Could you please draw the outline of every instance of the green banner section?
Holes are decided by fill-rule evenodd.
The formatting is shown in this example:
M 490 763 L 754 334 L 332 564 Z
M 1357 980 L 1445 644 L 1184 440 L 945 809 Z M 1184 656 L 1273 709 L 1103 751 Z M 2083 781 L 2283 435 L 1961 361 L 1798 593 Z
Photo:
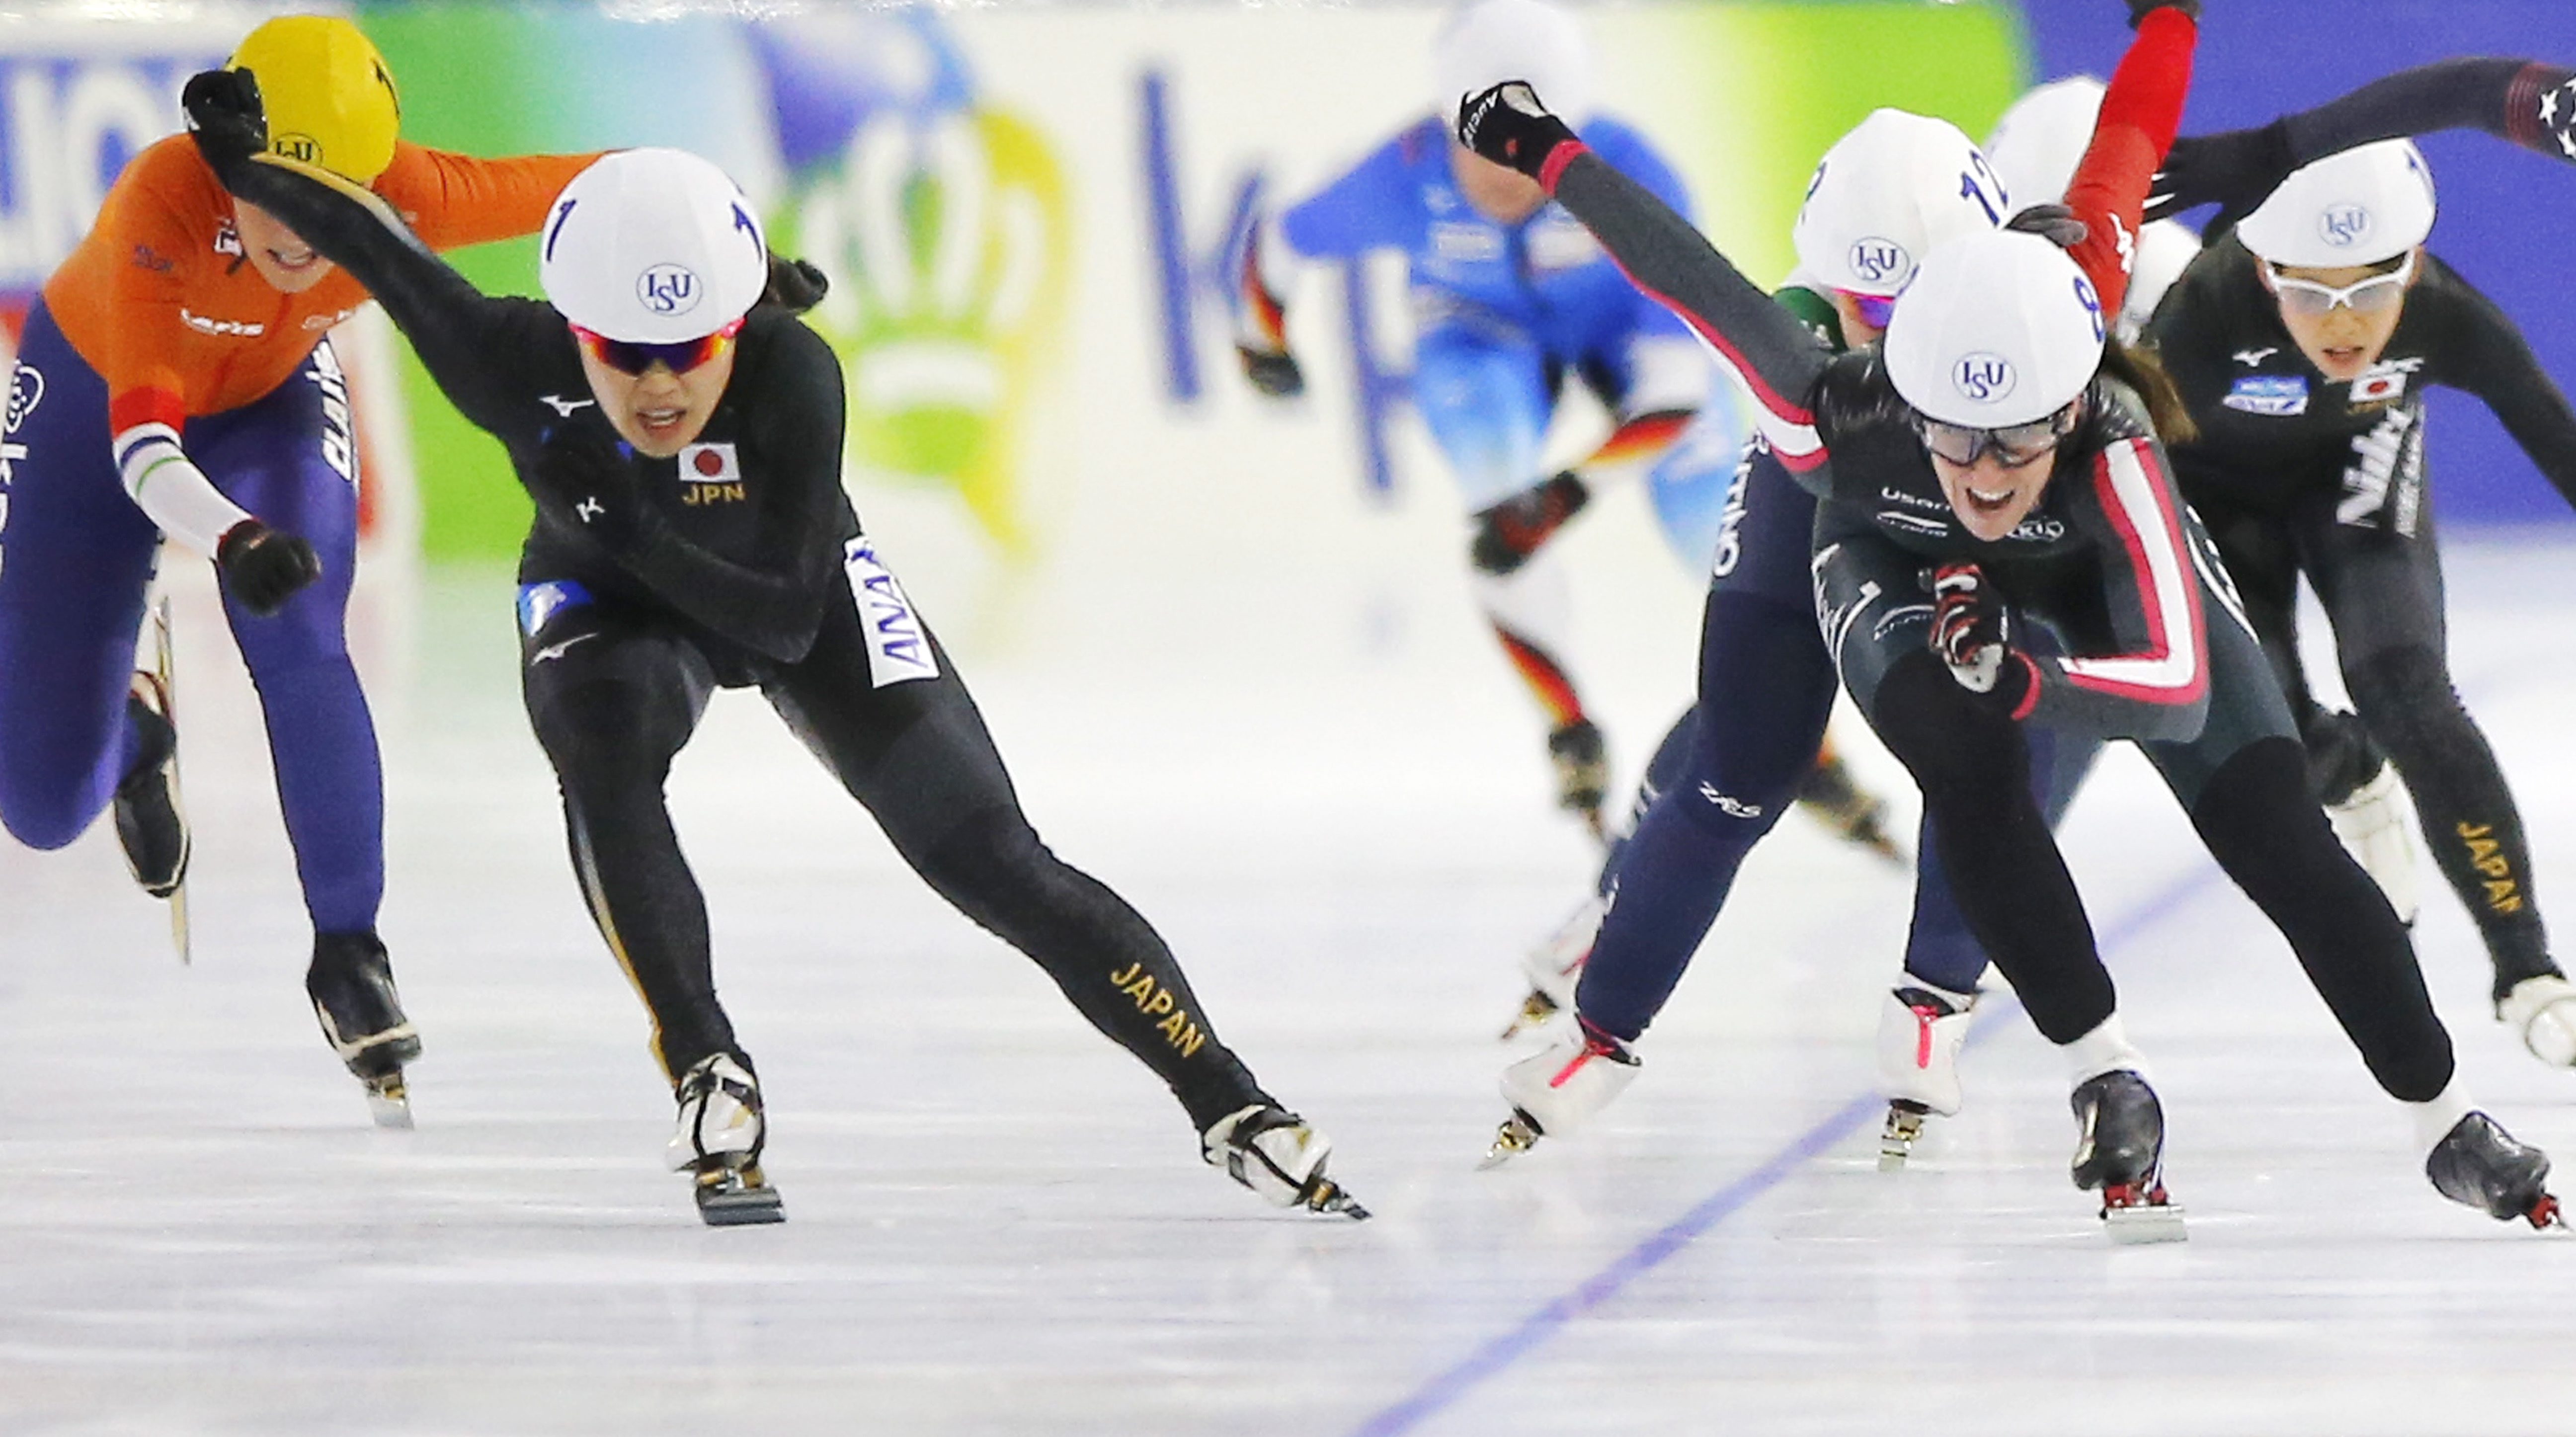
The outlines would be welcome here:
M 1840 3 L 1765 2 L 1598 11 L 1586 15 L 1602 52 L 1615 56 L 1615 73 L 1656 103 L 1638 116 L 1690 185 L 1702 229 L 1750 277 L 1769 286 L 1786 277 L 1794 263 L 1789 233 L 1816 162 L 1836 139 L 1876 108 L 1899 108 L 1949 119 L 1979 143 L 2026 85 L 2031 66 L 2018 8 L 2008 2 L 1928 4 L 1918 0 L 1844 0 Z

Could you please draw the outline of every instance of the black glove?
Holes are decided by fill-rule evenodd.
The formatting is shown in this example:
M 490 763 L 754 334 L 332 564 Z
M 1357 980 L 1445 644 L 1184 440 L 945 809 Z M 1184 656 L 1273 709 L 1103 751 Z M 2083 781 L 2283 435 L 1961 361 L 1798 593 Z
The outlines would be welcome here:
M 2218 203 L 2221 211 L 2204 229 L 2204 237 L 2213 240 L 2257 206 L 2297 167 L 2286 123 L 2278 120 L 2263 127 L 2177 139 L 2151 182 L 2144 217 L 2151 222 L 2203 204 Z
M 1573 471 L 1563 471 L 1477 514 L 1477 531 L 1471 542 L 1470 561 L 1477 571 L 1499 577 L 1514 572 L 1589 503 L 1589 487 Z
M 2201 12 L 2200 0 L 2127 0 L 2130 13 L 2130 24 L 2133 29 L 2138 28 L 2148 14 L 2157 9 L 2173 9 L 2197 21 Z
M 253 614 L 264 617 L 276 613 L 290 597 L 320 577 L 321 565 L 311 545 L 301 537 L 271 528 L 257 519 L 244 519 L 225 532 L 217 544 L 216 560 L 226 591 Z
M 267 150 L 269 138 L 258 83 L 248 70 L 213 69 L 195 74 L 184 85 L 181 100 L 187 126 L 201 155 L 220 178 L 231 167 Z
M 2003 227 L 2008 230 L 2036 234 L 2047 239 L 2062 249 L 2070 250 L 2083 243 L 2089 234 L 2089 228 L 2070 208 L 2061 204 L 2028 206 L 2014 214 Z
M 1940 566 L 1933 575 L 1934 614 L 1928 636 L 1930 647 L 1943 660 L 1961 686 L 1982 695 L 1994 691 L 2006 656 L 2001 609 L 1979 567 L 1972 563 L 1951 563 Z
M 781 307 L 793 314 L 802 314 L 821 302 L 829 290 L 829 279 L 817 266 L 800 259 L 790 259 L 773 252 L 769 256 L 769 278 L 761 302 Z
M 1238 345 L 1237 349 L 1247 380 L 1262 394 L 1277 398 L 1293 397 L 1302 394 L 1305 387 L 1301 368 L 1294 356 L 1286 352 L 1269 353 Z
M 648 518 L 636 463 L 599 428 L 588 425 L 568 425 L 549 438 L 523 481 L 539 509 L 554 522 L 582 531 L 614 551 L 631 545 Z
M 1569 127 L 1544 109 L 1531 86 L 1521 81 L 1508 81 L 1462 101 L 1457 126 L 1458 140 L 1479 157 L 1517 170 L 1536 180 L 1548 157 L 1558 145 L 1577 138 Z
M 2308 719 L 2301 732 L 2312 788 L 2320 803 L 2330 806 L 2347 802 L 2356 791 L 2376 777 L 2387 760 L 2385 754 L 2354 712 L 2319 708 Z

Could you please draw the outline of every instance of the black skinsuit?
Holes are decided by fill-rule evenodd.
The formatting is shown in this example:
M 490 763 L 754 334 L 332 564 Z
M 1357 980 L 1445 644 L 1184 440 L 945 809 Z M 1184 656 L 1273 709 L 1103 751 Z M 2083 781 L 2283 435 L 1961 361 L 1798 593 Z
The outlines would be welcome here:
M 555 439 L 611 442 L 562 315 L 541 301 L 486 297 L 412 240 L 393 218 L 280 169 L 253 163 L 226 177 L 373 291 L 458 410 L 499 439 L 541 506 L 520 563 L 524 694 L 533 725 L 560 778 L 575 868 L 601 931 L 652 1010 L 662 1063 L 675 1076 L 712 1052 L 742 1053 L 714 991 L 704 904 L 669 823 L 663 780 L 715 688 L 757 685 L 795 732 L 876 819 L 908 863 L 958 909 L 1036 960 L 1087 1019 L 1165 1080 L 1201 1131 L 1229 1113 L 1270 1100 L 1214 1031 L 1170 952 L 1145 920 L 1107 888 L 1054 857 L 1026 822 L 999 757 L 954 667 L 867 543 L 839 481 L 844 399 L 838 361 L 822 340 L 786 311 L 756 307 L 739 336 L 733 376 L 702 434 L 675 460 L 632 456 L 623 486 L 639 503 L 566 507 L 535 474 Z
M 2323 739 L 2335 730 L 2309 695 L 2296 651 L 2295 594 L 2304 573 L 2334 629 L 2340 668 L 2364 729 L 2394 763 L 2416 804 L 2433 859 L 2478 924 L 2495 966 L 2498 996 L 2522 979 L 2554 971 L 2534 894 L 2523 824 L 2487 742 L 2456 696 L 2447 667 L 2442 578 L 2423 460 L 2424 387 L 2439 383 L 2479 395 L 2560 491 L 2576 501 L 2576 417 L 2508 318 L 2434 256 L 2426 253 L 2383 355 L 2359 380 L 2328 381 L 2294 343 L 2257 271 L 2258 261 L 2232 235 L 2203 253 L 2164 299 L 2148 331 L 2201 433 L 2171 452 L 2182 491 L 2214 537 L 2319 762 L 2312 766 L 2322 800 L 2339 801 L 2377 769 L 2375 753 L 2342 762 Z

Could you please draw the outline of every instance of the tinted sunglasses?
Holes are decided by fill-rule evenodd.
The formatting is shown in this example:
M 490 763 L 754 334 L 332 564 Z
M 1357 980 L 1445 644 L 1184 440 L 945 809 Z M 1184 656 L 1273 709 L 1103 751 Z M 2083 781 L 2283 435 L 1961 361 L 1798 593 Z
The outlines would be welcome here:
M 690 340 L 668 343 L 632 342 L 612 339 L 575 324 L 567 324 L 579 343 L 594 358 L 607 367 L 631 376 L 642 374 L 657 363 L 665 365 L 675 374 L 684 374 L 707 363 L 726 352 L 745 322 L 739 317 L 713 333 Z
M 2004 467 L 2015 467 L 2032 462 L 2053 450 L 2072 428 L 2075 405 L 2072 401 L 2053 414 L 2034 421 L 1989 429 L 1971 428 L 1916 416 L 1915 429 L 1927 449 L 1936 456 L 1959 467 L 1971 467 L 1980 456 L 1991 452 Z
M 1837 293 L 1854 305 L 1863 323 L 1876 330 L 1883 331 L 1888 328 L 1897 297 L 1868 294 L 1837 288 Z
M 2415 252 L 2410 250 L 2395 270 L 2366 278 L 2342 288 L 2282 275 L 2277 267 L 2271 269 L 2271 279 L 2284 312 L 2307 317 L 2325 316 L 2340 304 L 2360 314 L 2382 313 L 2397 306 L 2415 269 Z

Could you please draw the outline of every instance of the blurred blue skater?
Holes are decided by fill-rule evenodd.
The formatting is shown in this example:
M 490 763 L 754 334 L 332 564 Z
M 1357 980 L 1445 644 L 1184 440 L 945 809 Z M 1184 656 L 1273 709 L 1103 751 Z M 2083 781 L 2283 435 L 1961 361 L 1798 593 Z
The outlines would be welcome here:
M 1530 77 L 1563 113 L 1576 117 L 1595 152 L 1681 211 L 1689 205 L 1676 173 L 1634 128 L 1592 109 L 1589 46 L 1574 19 L 1544 0 L 1475 0 L 1446 15 L 1432 39 L 1433 103 L 1422 117 L 1312 195 L 1278 213 L 1254 207 L 1235 231 L 1225 262 L 1236 345 L 1251 384 L 1274 398 L 1302 393 L 1305 379 L 1286 337 L 1285 300 L 1302 265 L 1392 250 L 1405 255 L 1416 330 L 1411 398 L 1458 484 L 1473 527 L 1468 548 L 1476 599 L 1513 665 L 1546 713 L 1560 804 L 1605 837 L 1609 772 L 1603 735 L 1585 706 L 1566 657 L 1572 600 L 1566 573 L 1548 542 L 1591 500 L 1586 475 L 1644 465 L 1672 547 L 1698 565 L 1720 544 L 1717 505 L 1737 449 L 1729 405 L 1712 403 L 1713 363 L 1680 321 L 1630 283 L 1588 233 L 1529 179 L 1458 146 L 1449 128 L 1457 98 L 1505 75 Z M 1857 789 L 1837 759 L 1810 746 L 1801 800 L 1844 835 L 1885 849 L 1878 801 Z M 1580 388 L 1610 412 L 1610 433 L 1575 467 L 1551 474 L 1544 463 L 1560 409 Z

